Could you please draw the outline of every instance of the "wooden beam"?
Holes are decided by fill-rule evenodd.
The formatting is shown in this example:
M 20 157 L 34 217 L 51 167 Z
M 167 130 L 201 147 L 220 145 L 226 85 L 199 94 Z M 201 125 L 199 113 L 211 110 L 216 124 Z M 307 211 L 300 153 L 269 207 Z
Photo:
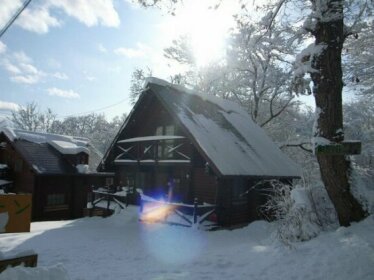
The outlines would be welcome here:
M 315 148 L 314 153 L 316 154 L 331 155 L 357 155 L 361 153 L 361 142 L 359 141 L 344 141 L 340 143 L 336 143 L 325 145 L 317 145 Z

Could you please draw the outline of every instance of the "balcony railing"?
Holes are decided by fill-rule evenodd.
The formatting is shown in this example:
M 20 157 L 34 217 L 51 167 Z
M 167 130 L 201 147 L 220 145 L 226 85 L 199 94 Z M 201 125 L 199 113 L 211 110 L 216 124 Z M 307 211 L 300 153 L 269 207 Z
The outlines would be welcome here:
M 167 135 L 163 135 L 159 136 L 151 136 L 139 137 L 121 140 L 117 142 L 117 145 L 119 152 L 114 161 L 115 163 L 120 164 L 190 164 L 191 158 L 186 151 L 190 150 L 186 146 L 188 142 L 183 136 Z

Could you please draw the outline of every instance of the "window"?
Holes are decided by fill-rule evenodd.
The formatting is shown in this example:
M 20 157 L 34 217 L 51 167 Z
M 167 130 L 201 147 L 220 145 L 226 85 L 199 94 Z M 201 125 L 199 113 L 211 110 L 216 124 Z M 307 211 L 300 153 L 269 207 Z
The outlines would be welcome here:
M 165 135 L 174 135 L 175 131 L 175 129 L 174 125 L 167 125 L 165 128 Z
M 158 126 L 156 129 L 156 135 L 158 136 L 163 135 L 163 127 L 162 126 Z
M 160 142 L 157 153 L 158 153 L 158 158 L 171 158 L 175 155 L 174 154 L 173 152 L 168 153 L 169 149 L 174 147 L 175 141 L 175 140 L 170 139 L 172 140 L 165 140 L 164 142 Z M 167 125 L 165 126 L 158 126 L 156 129 L 156 135 L 158 136 L 165 135 L 172 136 L 170 135 L 175 135 L 175 126 L 173 125 Z
M 174 147 L 175 141 L 173 140 L 166 140 L 165 143 L 166 148 L 165 148 L 164 152 L 164 156 L 168 158 L 173 158 L 174 154 L 173 152 L 168 152 L 169 150 L 170 149 Z M 168 135 L 174 135 L 175 131 L 175 129 L 174 125 L 169 125 L 165 127 L 165 134 Z
M 106 186 L 110 186 L 113 185 L 113 180 L 114 182 L 113 178 L 109 178 L 109 177 L 105 179 L 105 184 Z
M 47 206 L 52 206 L 61 205 L 65 204 L 65 194 L 48 194 L 47 197 Z
M 159 141 L 159 145 L 157 150 L 157 154 L 158 158 L 162 158 L 163 150 L 162 144 Z M 156 129 L 156 136 L 160 136 L 163 135 L 163 128 L 162 126 L 158 126 Z

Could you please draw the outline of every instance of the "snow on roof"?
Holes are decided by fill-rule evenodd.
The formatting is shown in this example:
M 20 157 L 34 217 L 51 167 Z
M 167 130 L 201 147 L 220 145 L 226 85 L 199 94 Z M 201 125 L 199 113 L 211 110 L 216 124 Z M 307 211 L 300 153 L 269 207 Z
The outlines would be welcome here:
M 149 141 L 153 141 L 168 140 L 181 139 L 186 138 L 182 136 L 170 135 L 158 135 L 154 136 L 149 136 L 130 138 L 118 141 L 117 143 L 125 143 L 138 142 Z
M 88 154 L 89 152 L 88 148 L 84 146 L 78 146 L 77 144 L 70 142 L 65 141 L 51 140 L 49 143 L 50 145 L 56 149 L 62 154 L 67 154 L 71 155 L 76 154 L 83 152 Z
M 79 137 L 63 135 L 54 134 L 50 133 L 34 132 L 16 129 L 13 129 L 9 127 L 4 127 L 0 129 L 0 132 L 2 132 L 6 135 L 9 140 L 13 142 L 18 139 L 25 140 L 34 143 L 38 144 L 47 143 L 49 144 L 63 154 L 76 154 L 81 152 L 90 153 L 87 147 L 89 144 L 89 139 L 83 137 Z
M 3 132 L 10 141 L 15 141 L 13 140 L 17 139 L 17 136 L 12 128 L 8 127 L 2 127 L 1 129 L 0 127 L 0 132 Z
M 6 164 L 0 164 L 0 169 L 7 169 L 8 167 L 8 165 Z
M 216 97 L 197 93 L 179 86 L 173 85 L 158 79 L 152 78 L 147 81 L 146 86 L 152 90 L 155 94 L 179 120 L 182 124 L 192 136 L 197 144 L 204 152 L 218 169 L 222 175 L 267 176 L 274 177 L 298 177 L 302 174 L 300 168 L 279 149 L 266 134 L 262 128 L 255 124 L 245 110 L 241 108 L 238 104 Z
M 12 183 L 12 181 L 11 181 L 0 179 L 0 186 L 5 185 L 7 185 Z
M 150 84 L 155 84 L 164 87 L 168 87 L 177 91 L 187 93 L 194 96 L 197 96 L 204 101 L 208 101 L 216 105 L 221 107 L 223 109 L 228 112 L 235 112 L 243 114 L 248 115 L 247 113 L 241 106 L 234 102 L 229 100 L 225 99 L 209 94 L 208 94 L 187 88 L 183 86 L 170 83 L 161 79 L 153 77 L 148 77 L 150 78 L 146 78 L 145 89 L 147 89 L 148 88 Z

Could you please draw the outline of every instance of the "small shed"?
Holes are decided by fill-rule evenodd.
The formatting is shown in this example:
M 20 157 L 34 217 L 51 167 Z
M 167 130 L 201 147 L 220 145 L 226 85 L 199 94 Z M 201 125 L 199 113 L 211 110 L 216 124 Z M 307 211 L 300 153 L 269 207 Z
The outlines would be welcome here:
M 302 174 L 300 168 L 279 149 L 259 126 L 255 124 L 245 110 L 236 103 L 213 96 L 189 90 L 183 87 L 171 84 L 157 78 L 150 78 L 145 85 L 144 90 L 119 132 L 116 136 L 98 168 L 98 171 L 115 172 L 115 183 L 141 188 L 144 193 L 153 197 L 169 195 L 172 188 L 172 201 L 191 203 L 196 197 L 199 202 L 216 205 L 218 222 L 222 225 L 229 226 L 245 223 L 261 218 L 257 209 L 266 201 L 267 196 L 263 193 L 266 184 L 262 180 L 277 179 L 289 182 Z
M 7 192 L 32 194 L 32 220 L 53 220 L 78 218 L 83 216 L 83 210 L 86 206 L 87 200 L 87 194 L 91 189 L 91 185 L 104 186 L 112 181 L 113 173 L 96 173 L 97 164 L 91 164 L 91 160 L 98 157 L 96 150 L 86 138 L 46 133 L 31 132 L 7 127 L 0 129 L 0 165 L 7 167 L 7 171 L 2 173 L 2 181 L 12 181 L 12 186 L 7 188 Z

